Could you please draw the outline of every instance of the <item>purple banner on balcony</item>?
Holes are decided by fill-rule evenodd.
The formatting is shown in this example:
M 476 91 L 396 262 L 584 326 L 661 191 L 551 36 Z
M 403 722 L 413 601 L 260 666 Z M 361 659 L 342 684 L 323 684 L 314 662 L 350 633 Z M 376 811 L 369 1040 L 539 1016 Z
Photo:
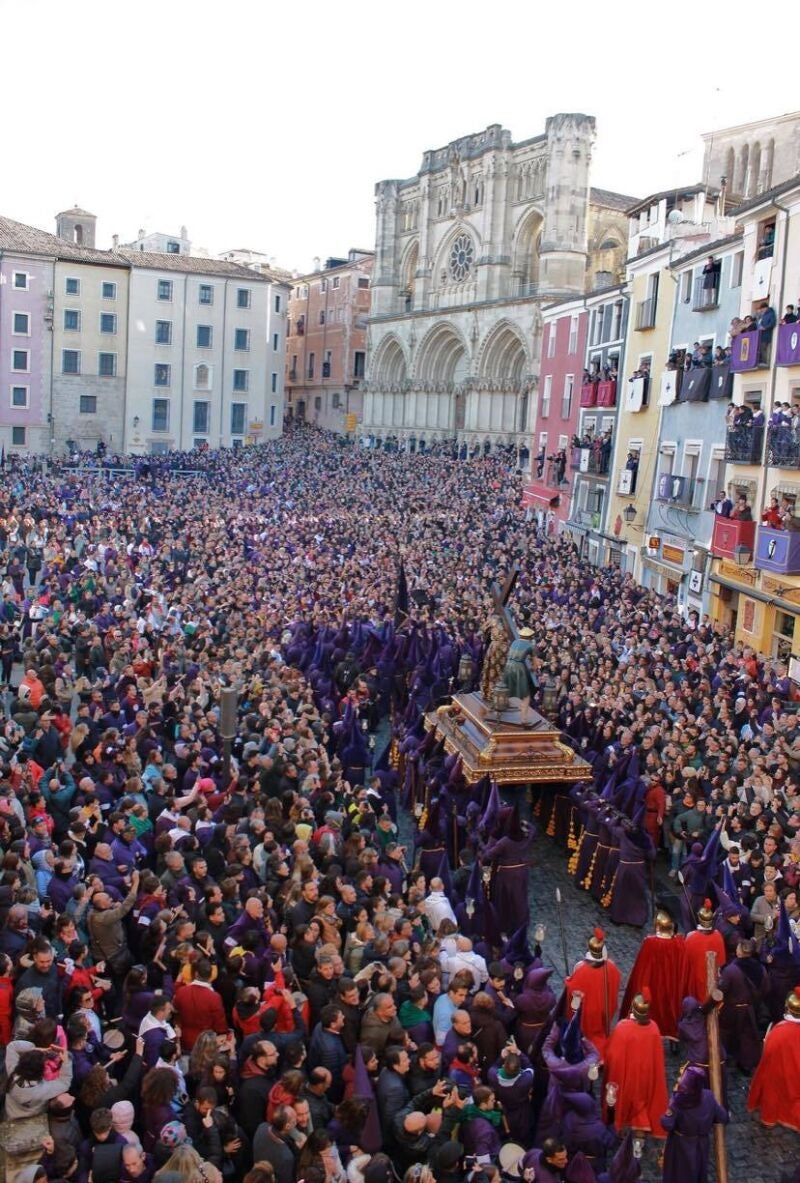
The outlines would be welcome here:
M 783 366 L 800 365 L 800 324 L 796 323 L 779 326 L 777 344 L 777 364 Z
M 705 367 L 693 369 L 684 373 L 683 381 L 680 391 L 680 401 L 706 401 L 709 396 L 709 391 L 711 372 L 710 368 Z
M 756 552 L 754 565 L 759 569 L 785 574 L 795 574 L 800 572 L 800 532 L 780 530 L 761 525 L 758 531 Z
M 746 371 L 756 368 L 758 360 L 758 343 L 759 335 L 758 330 L 739 334 L 732 339 L 730 369 L 734 372 Z
M 733 386 L 732 377 L 729 366 L 726 364 L 712 367 L 711 371 L 710 390 L 709 394 L 710 398 L 724 398 L 730 400 L 732 395 Z

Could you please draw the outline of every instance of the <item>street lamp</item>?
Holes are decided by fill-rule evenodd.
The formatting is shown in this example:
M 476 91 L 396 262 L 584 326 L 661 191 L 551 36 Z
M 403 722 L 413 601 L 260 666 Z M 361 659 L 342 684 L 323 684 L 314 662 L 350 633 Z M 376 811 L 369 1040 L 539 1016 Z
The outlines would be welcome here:
M 749 565 L 752 557 L 752 551 L 745 543 L 738 543 L 734 549 L 734 555 L 736 563 L 740 567 L 745 567 Z
M 542 689 L 542 706 L 543 714 L 551 720 L 556 710 L 558 698 L 558 688 L 552 676 L 548 675 Z
M 631 503 L 623 510 L 623 516 L 626 522 L 630 524 L 635 520 L 637 513 L 635 506 Z

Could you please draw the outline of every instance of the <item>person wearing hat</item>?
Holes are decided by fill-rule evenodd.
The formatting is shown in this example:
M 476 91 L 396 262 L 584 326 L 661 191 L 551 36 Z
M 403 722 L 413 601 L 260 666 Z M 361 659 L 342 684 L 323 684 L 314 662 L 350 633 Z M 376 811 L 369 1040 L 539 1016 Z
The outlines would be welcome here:
M 583 959 L 577 963 L 571 975 L 565 979 L 566 1005 L 571 1010 L 575 993 L 579 991 L 581 998 L 581 1024 L 584 1035 L 597 1049 L 602 1060 L 618 1007 L 621 982 L 621 975 L 618 968 L 608 955 L 605 934 L 601 928 L 595 928 L 587 944 L 587 951 Z
M 519 630 L 516 640 L 512 641 L 506 660 L 503 678 L 508 688 L 510 697 L 518 699 L 521 724 L 526 725 L 530 719 L 530 699 L 535 686 L 534 678 L 528 661 L 533 651 L 532 641 L 534 634 L 532 629 L 525 627 Z
M 729 1120 L 728 1112 L 716 1100 L 710 1089 L 706 1087 L 706 1073 L 698 1067 L 690 1066 L 685 1069 L 677 1083 L 668 1107 L 661 1120 L 668 1134 L 664 1154 L 663 1183 L 707 1183 L 709 1162 L 710 1136 L 715 1124 L 727 1124 Z
M 588 1092 L 599 1075 L 600 1056 L 596 1048 L 583 1034 L 581 1007 L 572 1010 L 569 1020 L 555 1020 L 542 1047 L 542 1059 L 547 1070 L 547 1092 L 536 1125 L 537 1135 L 540 1140 L 560 1133 L 565 1110 L 564 1097 L 567 1093 Z
M 628 1129 L 651 1133 L 657 1137 L 665 1137 L 660 1119 L 667 1107 L 667 1086 L 661 1033 L 656 1023 L 650 1018 L 651 1002 L 650 990 L 646 987 L 632 999 L 630 1017 L 619 1021 L 607 1045 L 604 1078 L 606 1107 L 613 1108 L 613 1122 L 618 1132 Z M 615 1085 L 617 1090 L 616 1100 L 610 1097 L 609 1085 Z
M 687 976 L 685 994 L 704 999 L 708 992 L 707 982 L 706 955 L 709 951 L 714 953 L 718 972 L 724 966 L 726 958 L 724 942 L 719 932 L 713 928 L 714 910 L 711 899 L 705 899 L 702 906 L 697 913 L 697 927 L 686 936 Z
M 687 967 L 685 937 L 675 933 L 675 923 L 666 911 L 660 910 L 655 916 L 655 933 L 646 937 L 642 943 L 629 976 L 622 1004 L 622 1013 L 630 1011 L 634 999 L 645 987 L 652 992 L 653 1000 L 650 1018 L 657 1025 L 662 1037 L 674 1041 L 678 1039 L 677 1024 L 683 998 L 686 993 Z
M 750 1112 L 760 1111 L 760 1121 L 768 1127 L 779 1124 L 800 1132 L 800 984 L 788 994 L 783 1020 L 772 1027 L 765 1038 L 762 1057 L 753 1078 L 748 1095 L 747 1107 Z

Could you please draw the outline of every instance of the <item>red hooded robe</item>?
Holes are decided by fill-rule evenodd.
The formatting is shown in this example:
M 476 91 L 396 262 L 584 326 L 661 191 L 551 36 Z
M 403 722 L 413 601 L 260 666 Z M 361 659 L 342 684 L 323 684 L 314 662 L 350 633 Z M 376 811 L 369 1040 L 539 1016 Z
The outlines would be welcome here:
M 634 996 L 648 988 L 653 998 L 649 1017 L 657 1024 L 662 1037 L 678 1040 L 677 1026 L 683 999 L 687 993 L 687 963 L 685 938 L 680 934 L 670 938 L 651 935 L 643 941 L 629 977 L 621 1009 L 623 1014 L 629 1014 Z M 704 992 L 700 1001 L 706 996 Z
M 726 960 L 725 946 L 721 934 L 716 930 L 708 930 L 699 928 L 687 935 L 686 939 L 687 972 L 686 995 L 690 995 L 702 1002 L 708 995 L 706 955 L 710 950 L 715 953 L 718 972 L 724 967 Z
M 619 1133 L 626 1129 L 648 1130 L 656 1137 L 666 1137 L 660 1119 L 667 1107 L 668 1097 L 662 1039 L 657 1024 L 650 1020 L 644 1023 L 625 1018 L 615 1028 L 606 1048 L 605 1083 L 616 1082 L 619 1091 L 615 1108 L 614 1124 Z
M 566 992 L 566 1014 L 571 1013 L 571 1004 L 574 991 L 578 990 L 583 993 L 581 1017 L 581 1027 L 584 1035 L 597 1049 L 603 1060 L 611 1026 L 617 1012 L 621 979 L 621 974 L 614 962 L 609 959 L 604 968 L 602 963 L 593 963 L 585 960 L 579 963 L 564 984 Z M 607 1006 L 603 998 L 605 981 L 607 992 Z
M 785 1019 L 774 1026 L 766 1036 L 762 1056 L 752 1080 L 747 1105 L 750 1111 L 759 1109 L 762 1123 L 767 1126 L 778 1124 L 800 1131 L 800 1020 Z

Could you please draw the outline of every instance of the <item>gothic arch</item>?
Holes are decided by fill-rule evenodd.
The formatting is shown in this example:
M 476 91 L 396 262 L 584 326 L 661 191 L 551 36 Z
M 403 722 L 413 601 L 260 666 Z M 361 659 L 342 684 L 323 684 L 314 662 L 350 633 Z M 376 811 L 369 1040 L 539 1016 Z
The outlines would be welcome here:
M 452 324 L 445 322 L 439 322 L 433 326 L 421 341 L 414 360 L 414 377 L 417 382 L 432 385 L 462 381 L 467 375 L 469 364 L 469 351 L 465 340 Z
M 415 306 L 415 294 L 416 274 L 419 264 L 419 241 L 416 237 L 407 246 L 403 253 L 400 264 L 400 276 L 401 298 L 405 302 L 405 311 L 412 311 Z
M 539 253 L 544 217 L 538 208 L 534 207 L 527 211 L 520 221 L 515 231 L 512 255 L 512 275 L 517 283 L 528 286 L 537 283 L 539 274 Z
M 442 241 L 436 254 L 433 270 L 433 283 L 435 287 L 454 282 L 449 272 L 449 259 L 451 248 L 460 234 L 468 234 L 473 244 L 473 255 L 471 273 L 468 278 L 474 278 L 477 261 L 480 251 L 480 235 L 474 226 L 466 219 L 459 219 Z
M 760 192 L 761 152 L 761 146 L 759 141 L 755 141 L 751 151 L 749 167 L 750 179 L 748 187 L 748 196 L 755 196 Z
M 398 338 L 393 334 L 388 334 L 380 343 L 376 349 L 372 363 L 371 382 L 384 386 L 398 385 L 406 380 L 408 368 L 406 354 Z
M 734 178 L 735 162 L 735 154 L 734 149 L 731 145 L 727 150 L 725 158 L 725 170 L 723 174 L 726 178 L 729 190 L 734 191 L 735 177 Z
M 476 370 L 479 378 L 499 383 L 522 383 L 530 368 L 528 352 L 523 338 L 518 329 L 507 320 L 502 320 L 492 328 L 484 339 L 478 354 Z

